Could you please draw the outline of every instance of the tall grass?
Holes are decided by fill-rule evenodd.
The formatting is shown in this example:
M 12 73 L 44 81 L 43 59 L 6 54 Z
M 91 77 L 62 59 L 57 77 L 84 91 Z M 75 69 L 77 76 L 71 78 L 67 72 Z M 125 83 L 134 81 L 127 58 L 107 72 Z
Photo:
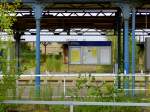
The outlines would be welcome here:
M 63 64 L 62 65 L 62 60 L 61 56 L 57 55 L 50 55 L 52 56 L 48 56 L 46 62 L 46 67 L 47 71 L 52 72 L 60 72 L 62 68 Z

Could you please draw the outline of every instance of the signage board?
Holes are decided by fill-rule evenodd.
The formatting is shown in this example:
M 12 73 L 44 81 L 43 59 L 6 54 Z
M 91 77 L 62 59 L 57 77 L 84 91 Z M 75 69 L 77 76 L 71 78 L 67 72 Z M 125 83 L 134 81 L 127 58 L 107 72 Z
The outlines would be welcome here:
M 72 64 L 86 64 L 91 65 L 89 64 L 104 65 L 110 65 L 111 63 L 112 58 L 111 53 L 111 42 L 109 41 L 100 41 L 96 42 L 90 41 L 82 41 L 78 42 L 77 41 L 73 42 L 70 42 L 69 45 L 69 63 Z

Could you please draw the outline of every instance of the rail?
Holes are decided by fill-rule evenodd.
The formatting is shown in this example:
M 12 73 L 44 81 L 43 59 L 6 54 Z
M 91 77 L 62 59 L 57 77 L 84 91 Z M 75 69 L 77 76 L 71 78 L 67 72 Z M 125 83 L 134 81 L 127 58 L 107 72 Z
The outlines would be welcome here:
M 74 112 L 74 106 L 114 106 L 112 107 L 116 106 L 129 107 L 150 107 L 150 103 L 138 103 L 122 102 L 85 102 L 69 101 L 35 101 L 19 100 L 8 100 L 4 101 L 1 101 L 0 104 L 23 104 L 38 105 L 65 105 L 70 107 L 70 112 Z
M 127 75 L 123 74 L 118 74 L 104 73 L 106 74 L 102 73 L 48 73 L 44 74 L 36 74 L 38 75 L 34 74 L 23 74 L 19 76 L 22 77 L 34 77 L 38 76 L 43 77 L 53 77 L 51 76 L 56 77 L 54 76 L 59 77 L 73 77 L 84 76 L 88 76 L 103 77 L 119 77 L 117 76 L 122 77 L 133 77 L 131 76 L 140 77 L 150 77 L 150 74 L 143 74 L 139 73 L 132 75 L 134 74 L 125 74 Z M 0 75 L 1 78 L 3 75 Z

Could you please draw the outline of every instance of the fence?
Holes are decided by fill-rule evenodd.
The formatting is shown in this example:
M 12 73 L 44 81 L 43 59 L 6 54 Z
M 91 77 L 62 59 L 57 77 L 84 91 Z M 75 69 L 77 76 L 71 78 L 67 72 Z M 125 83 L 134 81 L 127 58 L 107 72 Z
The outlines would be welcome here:
M 121 107 L 150 107 L 150 103 L 131 103 L 123 101 L 124 102 L 116 102 L 118 101 L 113 98 L 116 98 L 118 96 L 115 96 L 108 102 L 104 100 L 104 102 L 94 102 L 96 101 L 90 102 L 84 102 L 76 101 L 65 99 L 67 101 L 60 101 L 60 99 L 57 100 L 59 101 L 51 101 L 53 100 L 47 101 L 43 101 L 44 100 L 50 100 L 48 99 L 46 98 L 44 99 L 40 99 L 41 101 L 36 101 L 30 97 L 29 96 L 29 100 L 20 100 L 22 99 L 16 100 L 9 100 L 1 101 L 0 104 L 22 104 L 29 105 L 27 104 L 38 105 L 64 105 L 69 107 L 70 111 L 70 112 L 74 112 L 74 107 L 83 106 L 102 106 Z M 49 98 L 51 93 L 47 93 L 49 89 L 50 83 L 49 85 L 48 81 L 50 77 L 56 78 L 54 77 L 59 77 L 61 81 L 61 90 L 63 93 L 64 97 L 73 97 L 67 95 L 67 88 L 68 88 L 66 80 L 68 80 L 67 78 L 72 79 L 70 78 L 77 77 L 75 78 L 79 77 L 79 74 L 45 74 L 41 75 L 21 75 L 19 80 L 25 80 L 27 77 L 27 80 L 32 80 L 28 82 L 30 82 L 34 83 L 35 79 L 35 76 L 40 76 L 44 83 L 41 84 L 41 88 L 44 84 L 46 87 L 41 89 L 42 91 L 44 88 L 45 93 L 44 95 L 42 92 L 42 96 L 46 97 L 45 96 L 45 94 L 49 94 L 48 95 Z M 97 80 L 109 80 L 108 83 L 111 78 L 111 84 L 112 82 L 114 86 L 116 86 L 117 78 L 118 77 L 122 78 L 122 81 L 124 77 L 131 77 L 132 79 L 132 74 L 127 75 L 121 74 L 122 75 L 110 74 L 80 74 L 81 77 L 90 77 L 92 76 L 100 79 Z M 139 84 L 140 82 L 143 84 L 141 88 L 137 87 L 135 87 L 135 89 L 130 88 L 126 89 L 122 88 L 122 90 L 129 91 L 149 91 L 149 89 L 148 87 L 150 75 L 142 74 L 135 74 L 135 82 Z M 27 88 L 31 88 L 31 92 L 33 91 L 34 91 L 34 84 L 24 84 L 22 85 L 17 81 L 18 82 L 16 88 L 15 88 L 17 93 L 16 96 L 20 95 L 21 96 L 24 94 L 28 95 L 30 92 Z M 20 94 L 20 88 L 21 88 L 26 91 L 22 94 Z M 55 90 L 58 94 L 58 89 L 60 92 L 60 88 Z M 136 101 L 137 96 L 134 101 L 130 101 L 132 102 L 136 102 Z M 81 97 L 89 97 L 87 96 L 82 96 L 81 94 Z M 7 92 L 11 95 L 12 92 Z M 94 97 L 96 98 L 95 96 L 91 96 L 94 98 Z M 1 79 L 3 77 L 1 76 L 0 76 Z M 54 91 L 54 88 L 53 90 L 50 91 Z M 57 94 L 55 93 L 54 93 L 55 95 Z M 145 100 L 141 101 L 144 102 L 144 101 Z M 76 78 L 75 80 L 77 80 Z M 34 94 L 33 95 L 34 97 Z
M 23 98 L 27 97 L 31 98 L 31 96 L 33 97 L 35 93 L 34 92 L 34 86 L 35 76 L 40 76 L 41 78 L 41 91 L 43 98 L 47 93 L 50 97 L 50 95 L 55 97 L 57 96 L 61 97 L 63 93 L 63 96 L 71 96 L 68 94 L 68 90 L 75 88 L 76 84 L 75 84 L 78 79 L 75 78 L 79 77 L 79 74 L 42 74 L 40 75 L 21 75 L 19 80 L 17 82 L 17 96 L 19 95 Z M 149 84 L 149 77 L 150 75 L 140 74 L 136 74 L 135 77 L 135 88 L 133 89 L 131 84 L 132 82 L 133 81 L 129 81 L 131 86 L 127 89 L 123 88 L 119 89 L 116 90 L 130 91 L 129 92 L 135 91 L 135 93 L 140 94 L 144 94 L 148 91 L 150 91 Z M 106 81 L 106 83 L 110 83 L 114 85 L 112 86 L 117 86 L 117 77 L 118 77 L 122 78 L 122 86 L 121 84 L 122 88 L 124 83 L 124 78 L 128 77 L 132 78 L 132 74 L 127 75 L 121 74 L 122 75 L 110 74 L 90 74 L 86 73 L 84 74 L 80 74 L 80 77 L 87 77 L 87 80 L 89 76 L 92 77 L 92 76 L 98 78 L 94 81 L 97 83 L 101 83 L 104 81 Z M 87 88 L 83 88 L 80 93 L 81 93 L 80 96 L 87 96 Z M 11 96 L 9 95 L 13 92 L 9 92 L 8 96 Z M 23 84 L 21 81 L 25 81 Z M 60 80 L 61 81 L 56 81 L 56 80 Z M 1 76 L 0 76 L 1 78 L 3 77 Z M 19 81 L 20 79 L 20 82 Z

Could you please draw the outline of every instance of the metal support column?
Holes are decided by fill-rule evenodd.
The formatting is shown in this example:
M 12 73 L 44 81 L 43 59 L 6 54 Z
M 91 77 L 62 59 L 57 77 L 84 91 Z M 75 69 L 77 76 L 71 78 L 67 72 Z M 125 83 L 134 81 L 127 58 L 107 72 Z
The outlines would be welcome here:
M 20 71 L 20 35 L 17 35 L 16 33 L 16 67 L 17 71 L 16 69 L 17 73 L 18 75 Z
M 118 50 L 117 48 L 117 54 L 116 52 L 117 56 L 118 70 L 118 72 L 117 74 L 120 74 L 120 70 L 121 66 L 120 67 L 121 63 L 121 12 L 120 8 L 119 8 L 116 14 L 117 18 L 116 17 L 117 23 L 117 46 Z M 117 82 L 118 80 L 117 84 L 118 88 L 121 88 L 121 77 L 118 76 L 117 80 L 118 78 Z
M 124 22 L 125 35 L 124 46 L 124 72 L 125 74 L 129 74 L 129 54 L 128 41 L 129 40 L 128 37 L 128 23 L 129 23 L 127 19 L 125 19 Z
M 128 42 L 128 21 L 126 18 L 124 21 L 124 28 L 125 32 L 124 36 L 125 34 L 124 39 L 124 74 L 127 75 L 129 74 L 129 55 Z M 125 76 L 125 83 L 124 86 L 125 84 L 125 89 L 129 89 L 128 79 L 128 75 L 126 78 Z M 125 95 L 128 95 L 129 92 L 127 91 L 129 90 L 125 91 Z
M 40 75 L 40 19 L 36 19 L 36 75 Z M 39 94 L 40 90 L 40 76 L 36 76 L 35 82 L 36 86 L 36 92 L 39 96 L 40 92 Z
M 118 18 L 117 29 L 118 43 L 118 68 L 119 72 L 118 70 L 119 73 L 120 71 L 121 57 L 121 10 L 118 10 Z
M 20 72 L 20 47 L 21 35 L 25 34 L 24 33 L 24 32 L 15 31 L 17 32 L 14 32 L 15 46 L 15 50 L 16 64 L 16 72 L 19 76 Z
M 35 13 L 36 27 L 36 75 L 40 75 L 40 23 L 42 15 L 43 7 L 44 6 L 39 3 L 35 3 L 37 4 L 33 4 L 33 9 Z M 36 94 L 37 97 L 40 96 L 40 76 L 36 76 L 35 83 L 36 88 L 35 86 Z
M 119 5 L 122 10 L 124 21 L 124 73 L 127 77 L 125 79 L 125 89 L 130 89 L 129 88 L 128 80 L 129 68 L 129 51 L 128 44 L 129 46 L 128 42 L 128 38 L 129 32 L 128 33 L 129 28 L 128 23 L 129 25 L 129 20 L 130 14 L 131 8 L 130 10 L 129 4 L 125 3 L 120 3 Z M 126 90 L 125 93 L 125 95 L 128 95 L 129 91 L 128 93 L 128 90 Z
M 136 11 L 134 7 L 132 10 L 132 96 L 136 95 L 135 94 L 135 90 L 134 92 L 135 86 L 135 11 Z

